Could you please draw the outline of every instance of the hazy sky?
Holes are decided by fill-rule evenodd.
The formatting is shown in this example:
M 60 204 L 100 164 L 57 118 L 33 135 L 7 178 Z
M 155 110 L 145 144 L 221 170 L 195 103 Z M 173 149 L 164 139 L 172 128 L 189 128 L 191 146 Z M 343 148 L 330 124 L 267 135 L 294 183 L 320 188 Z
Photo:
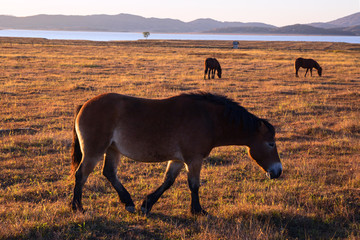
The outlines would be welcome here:
M 186 22 L 201 18 L 211 18 L 221 21 L 260 22 L 281 26 L 299 23 L 324 22 L 330 21 L 353 13 L 360 12 L 360 0 L 303 0 L 299 1 L 283 0 L 177 0 L 175 1 L 167 0 L 62 0 L 0 0 L 0 15 L 29 16 L 40 14 L 88 15 L 95 14 L 106 14 L 113 15 L 121 13 L 126 13 L 149 17 L 178 19 Z

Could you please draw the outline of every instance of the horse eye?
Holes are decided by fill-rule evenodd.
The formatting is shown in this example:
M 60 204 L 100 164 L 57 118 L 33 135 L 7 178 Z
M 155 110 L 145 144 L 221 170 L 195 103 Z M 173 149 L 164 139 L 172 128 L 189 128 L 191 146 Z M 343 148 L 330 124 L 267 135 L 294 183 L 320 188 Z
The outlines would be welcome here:
M 275 145 L 275 142 L 269 142 L 268 144 L 272 149 Z

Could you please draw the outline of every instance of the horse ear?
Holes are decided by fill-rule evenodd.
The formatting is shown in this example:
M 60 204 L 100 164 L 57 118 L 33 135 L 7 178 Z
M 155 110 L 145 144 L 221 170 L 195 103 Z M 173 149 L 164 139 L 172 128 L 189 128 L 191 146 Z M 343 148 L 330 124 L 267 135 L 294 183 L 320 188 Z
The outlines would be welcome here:
M 266 134 L 268 132 L 268 128 L 263 121 L 260 121 L 260 125 L 258 129 L 261 134 Z

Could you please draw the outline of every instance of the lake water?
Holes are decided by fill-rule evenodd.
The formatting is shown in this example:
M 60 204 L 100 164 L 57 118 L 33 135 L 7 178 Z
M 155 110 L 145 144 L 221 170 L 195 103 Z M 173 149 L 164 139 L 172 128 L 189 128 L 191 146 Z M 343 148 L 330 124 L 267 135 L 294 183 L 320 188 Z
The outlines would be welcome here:
M 360 43 L 360 36 L 326 36 L 282 35 L 249 35 L 227 34 L 169 34 L 151 33 L 148 39 L 173 40 L 215 40 L 248 41 L 304 41 L 327 42 L 337 42 L 356 43 Z M 54 31 L 32 30 L 0 30 L 0 37 L 21 37 L 42 38 L 51 39 L 74 40 L 108 41 L 129 41 L 143 39 L 144 38 L 142 33 L 126 32 L 97 32 L 75 31 Z

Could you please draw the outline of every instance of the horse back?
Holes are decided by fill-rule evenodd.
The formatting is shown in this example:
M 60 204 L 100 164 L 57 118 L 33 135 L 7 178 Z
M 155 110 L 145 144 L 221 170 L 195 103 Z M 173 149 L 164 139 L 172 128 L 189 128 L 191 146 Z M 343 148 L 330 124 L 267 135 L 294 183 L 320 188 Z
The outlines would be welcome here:
M 311 59 L 297 58 L 295 62 L 295 67 L 298 68 L 302 67 L 303 68 L 317 68 L 319 65 L 315 60 Z
M 159 100 L 138 98 L 116 94 L 104 94 L 92 99 L 85 103 L 78 116 L 76 121 L 79 135 L 83 142 L 86 142 L 89 146 L 88 148 L 101 153 L 105 149 L 111 145 L 115 146 L 119 152 L 126 156 L 135 160 L 151 162 L 160 161 L 166 161 L 172 159 L 177 159 L 182 160 L 184 155 L 198 154 L 206 156 L 211 150 L 213 127 L 214 126 L 212 113 L 204 103 L 181 96 Z
M 205 61 L 205 68 L 215 69 L 219 68 L 220 65 L 216 58 L 207 58 Z

